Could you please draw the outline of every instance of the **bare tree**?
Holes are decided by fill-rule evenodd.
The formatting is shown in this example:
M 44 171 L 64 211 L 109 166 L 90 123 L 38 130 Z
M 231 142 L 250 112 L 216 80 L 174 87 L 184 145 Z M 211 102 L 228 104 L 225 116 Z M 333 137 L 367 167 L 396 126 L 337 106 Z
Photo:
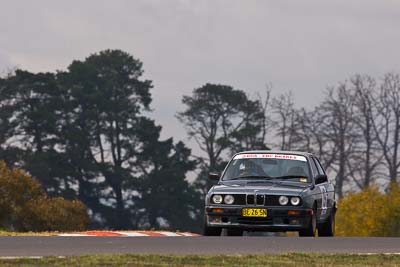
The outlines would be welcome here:
M 378 114 L 376 122 L 373 126 L 383 154 L 383 158 L 388 171 L 390 182 L 396 182 L 400 164 L 399 160 L 400 132 L 400 75 L 392 73 L 387 73 L 384 77 L 380 89 L 380 93 L 377 102 L 377 108 Z
M 356 75 L 334 87 L 328 88 L 325 98 L 321 104 L 310 110 L 303 108 L 298 110 L 294 106 L 294 101 L 291 93 L 283 94 L 274 98 L 271 105 L 273 117 L 273 129 L 276 134 L 275 145 L 283 150 L 297 150 L 308 151 L 319 155 L 322 163 L 328 171 L 335 177 L 337 193 L 340 199 L 346 190 L 354 188 L 362 190 L 367 188 L 382 176 L 382 169 L 391 182 L 396 182 L 400 167 L 399 153 L 400 145 L 400 75 L 388 72 L 384 77 L 382 83 L 378 86 L 374 78 L 367 75 Z
M 325 138 L 325 142 L 328 142 L 335 148 L 331 151 L 325 151 L 324 154 L 328 154 L 332 161 L 330 168 L 336 175 L 335 179 L 336 183 L 336 190 L 340 199 L 343 195 L 343 188 L 348 176 L 352 171 L 349 167 L 347 160 L 354 152 L 354 148 L 356 140 L 356 134 L 354 124 L 354 101 L 346 83 L 342 83 L 336 87 L 328 88 L 328 92 L 322 104 L 318 108 L 319 112 L 323 113 L 320 126 L 322 130 L 321 133 Z
M 263 120 L 261 124 L 261 139 L 263 143 L 267 146 L 266 144 L 267 140 L 267 134 L 270 129 L 271 129 L 273 125 L 270 114 L 271 108 L 271 102 L 272 84 L 267 84 L 266 86 L 265 97 L 261 96 L 261 94 L 257 94 L 258 101 L 261 105 L 261 109 L 263 113 Z
M 297 119 L 298 119 L 299 130 L 297 131 L 299 138 L 296 149 L 313 153 L 317 155 L 321 161 L 321 162 L 328 171 L 336 158 L 337 148 L 333 142 L 330 142 L 329 138 L 326 135 L 324 129 L 321 125 L 323 125 L 326 114 L 322 113 L 320 106 L 310 111 L 305 110 L 307 109 L 302 108 L 298 113 Z
M 290 92 L 278 96 L 273 99 L 272 108 L 272 113 L 274 114 L 273 121 L 274 128 L 276 129 L 276 135 L 278 138 L 278 145 L 281 150 L 292 150 L 296 141 L 299 137 L 297 132 L 299 127 L 298 120 L 298 115 L 294 105 L 293 94 Z
M 352 171 L 349 175 L 353 180 L 357 187 L 362 190 L 368 188 L 374 180 L 374 178 L 377 174 L 376 171 L 378 166 L 380 165 L 381 157 L 377 141 L 377 136 L 374 128 L 374 124 L 376 120 L 376 104 L 375 100 L 376 96 L 376 82 L 374 78 L 366 75 L 356 75 L 350 79 L 352 88 L 351 88 L 354 99 L 354 121 L 358 136 L 358 142 L 356 142 L 355 150 L 352 156 L 348 161 L 349 167 Z

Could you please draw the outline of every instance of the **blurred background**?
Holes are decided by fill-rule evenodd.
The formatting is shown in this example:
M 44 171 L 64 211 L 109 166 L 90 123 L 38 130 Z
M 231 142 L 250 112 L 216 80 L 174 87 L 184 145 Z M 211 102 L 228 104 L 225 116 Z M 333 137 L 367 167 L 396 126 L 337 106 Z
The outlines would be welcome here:
M 0 158 L 0 182 L 4 192 L 0 197 L 0 229 L 22 231 L 102 229 L 164 229 L 201 232 L 204 194 L 212 184 L 206 179 L 209 172 L 221 172 L 232 154 L 243 150 L 272 149 L 309 151 L 319 156 L 333 183 L 340 201 L 337 225 L 338 234 L 364 236 L 371 235 L 400 236 L 400 194 L 397 187 L 400 164 L 400 70 L 399 49 L 400 3 L 396 1 L 250 1 L 79 1 L 57 2 L 56 1 L 2 1 L 0 12 Z

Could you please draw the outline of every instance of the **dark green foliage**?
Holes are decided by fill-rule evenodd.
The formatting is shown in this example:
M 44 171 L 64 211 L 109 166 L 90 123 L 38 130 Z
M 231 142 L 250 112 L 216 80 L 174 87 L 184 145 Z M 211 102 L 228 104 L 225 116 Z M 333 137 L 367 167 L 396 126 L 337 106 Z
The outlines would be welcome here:
M 43 73 L 35 74 L 20 70 L 17 70 L 14 75 L 11 75 L 5 79 L 1 91 L 1 106 L 0 117 L 2 117 L 0 129 L 2 137 L 0 141 L 2 145 L 2 159 L 9 163 L 18 163 L 27 167 L 32 175 L 39 177 L 44 186 L 49 189 L 49 192 L 57 190 L 60 186 L 57 180 L 52 178 L 52 173 L 58 162 L 58 153 L 55 149 L 57 141 L 57 115 L 59 111 L 60 103 L 59 95 L 60 91 L 57 85 L 55 75 L 50 73 Z M 47 158 L 52 160 L 55 164 L 48 165 L 49 161 L 42 160 Z
M 94 226 L 101 226 L 115 229 L 165 227 L 173 229 L 182 229 L 196 220 L 199 212 L 199 197 L 185 180 L 186 173 L 195 168 L 195 162 L 190 159 L 190 151 L 180 142 L 174 144 L 173 139 L 160 140 L 161 127 L 143 114 L 150 109 L 151 97 L 150 90 L 152 86 L 151 81 L 141 79 L 143 72 L 142 63 L 125 52 L 118 50 L 106 50 L 90 56 L 83 61 L 74 61 L 65 72 L 35 74 L 20 70 L 0 81 L 1 98 L 0 115 L 0 156 L 9 163 L 21 166 L 38 178 L 50 195 L 77 198 L 84 202 L 90 210 Z
M 207 179 L 207 172 L 221 172 L 225 165 L 222 160 L 224 153 L 232 154 L 243 150 L 266 149 L 265 140 L 265 116 L 264 111 L 260 102 L 256 100 L 254 101 L 248 98 L 244 91 L 235 89 L 230 86 L 214 84 L 207 84 L 194 90 L 192 96 L 184 96 L 182 101 L 186 109 L 182 112 L 178 113 L 178 118 L 185 126 L 189 135 L 196 141 L 200 149 L 206 153 L 207 157 L 202 158 L 201 172 L 196 182 L 199 189 L 204 195 L 213 183 Z
M 124 183 L 134 178 L 132 171 L 137 163 L 137 154 L 141 154 L 146 147 L 145 142 L 157 142 L 159 127 L 155 126 L 153 122 L 141 115 L 142 111 L 149 108 L 151 82 L 138 80 L 142 73 L 141 62 L 121 51 L 112 51 L 108 50 L 88 57 L 84 62 L 74 61 L 69 67 L 67 73 L 61 74 L 68 101 L 66 109 L 63 113 L 66 117 L 63 127 L 68 148 L 67 153 L 80 161 L 74 163 L 77 172 L 81 173 L 80 181 L 88 187 L 88 191 L 92 188 L 97 186 L 97 180 L 99 176 L 104 178 L 103 188 L 95 188 L 107 190 L 102 196 L 106 202 L 114 202 L 113 209 L 103 214 L 110 226 L 114 228 L 128 228 L 132 226 L 124 196 Z M 97 213 L 99 204 L 93 200 L 93 210 Z M 85 198 L 86 193 L 81 188 L 80 197 Z M 145 133 L 142 129 L 146 129 Z
M 198 216 L 193 216 L 200 214 L 201 199 L 199 194 L 184 180 L 186 172 L 195 168 L 195 161 L 189 160 L 190 152 L 181 141 L 174 145 L 171 139 L 153 145 L 158 145 L 142 154 L 140 161 L 142 164 L 142 168 L 147 170 L 145 174 L 140 179 L 138 185 L 141 194 L 138 208 L 142 210 L 140 219 L 140 223 L 157 228 L 162 226 L 160 220 L 165 220 L 179 229 L 186 230 L 199 231 L 201 225 L 198 221 Z

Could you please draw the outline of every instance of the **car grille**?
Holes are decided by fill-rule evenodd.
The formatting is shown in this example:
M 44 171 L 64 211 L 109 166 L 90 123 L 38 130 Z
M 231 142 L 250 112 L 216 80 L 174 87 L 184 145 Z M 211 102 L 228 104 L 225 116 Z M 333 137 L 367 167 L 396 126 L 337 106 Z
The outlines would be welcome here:
M 252 205 L 256 204 L 254 203 L 255 201 L 254 200 L 254 196 L 252 193 L 251 195 L 247 195 L 247 199 L 245 200 L 247 200 L 247 204 Z
M 237 205 L 245 205 L 246 201 L 246 195 L 242 194 L 235 194 L 233 195 L 235 199 L 234 204 Z
M 266 206 L 280 206 L 279 201 L 279 196 L 271 195 L 266 195 L 265 207 Z
M 250 194 L 246 194 L 248 195 L 242 194 L 231 194 L 233 195 L 235 199 L 233 205 L 247 205 L 268 206 L 280 206 L 279 201 L 279 196 L 275 195 L 270 195 L 256 194 L 258 195 Z M 222 198 L 223 197 L 227 194 L 222 194 Z M 289 207 L 290 205 L 290 201 L 288 205 Z
M 269 195 L 256 195 L 256 199 L 254 194 L 250 194 L 248 195 L 247 196 L 247 205 L 252 205 L 271 206 L 279 206 L 279 204 L 278 200 L 279 196 Z M 256 204 L 255 201 L 255 199 L 256 200 Z
M 256 198 L 256 204 L 259 205 L 264 205 L 265 199 L 265 195 L 257 195 Z

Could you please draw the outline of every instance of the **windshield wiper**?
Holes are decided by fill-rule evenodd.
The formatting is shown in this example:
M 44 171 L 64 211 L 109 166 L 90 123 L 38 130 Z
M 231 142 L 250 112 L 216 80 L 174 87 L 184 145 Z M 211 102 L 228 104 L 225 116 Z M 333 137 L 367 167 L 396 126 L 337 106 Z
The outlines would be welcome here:
M 240 176 L 228 179 L 225 181 L 234 180 L 246 179 L 255 178 L 259 179 L 261 178 L 266 180 L 273 179 L 272 177 L 266 176 L 252 175 L 249 175 L 245 176 Z
M 272 178 L 279 179 L 284 179 L 299 178 L 304 178 L 308 179 L 308 178 L 307 176 L 299 175 L 286 175 L 284 176 L 274 177 Z

